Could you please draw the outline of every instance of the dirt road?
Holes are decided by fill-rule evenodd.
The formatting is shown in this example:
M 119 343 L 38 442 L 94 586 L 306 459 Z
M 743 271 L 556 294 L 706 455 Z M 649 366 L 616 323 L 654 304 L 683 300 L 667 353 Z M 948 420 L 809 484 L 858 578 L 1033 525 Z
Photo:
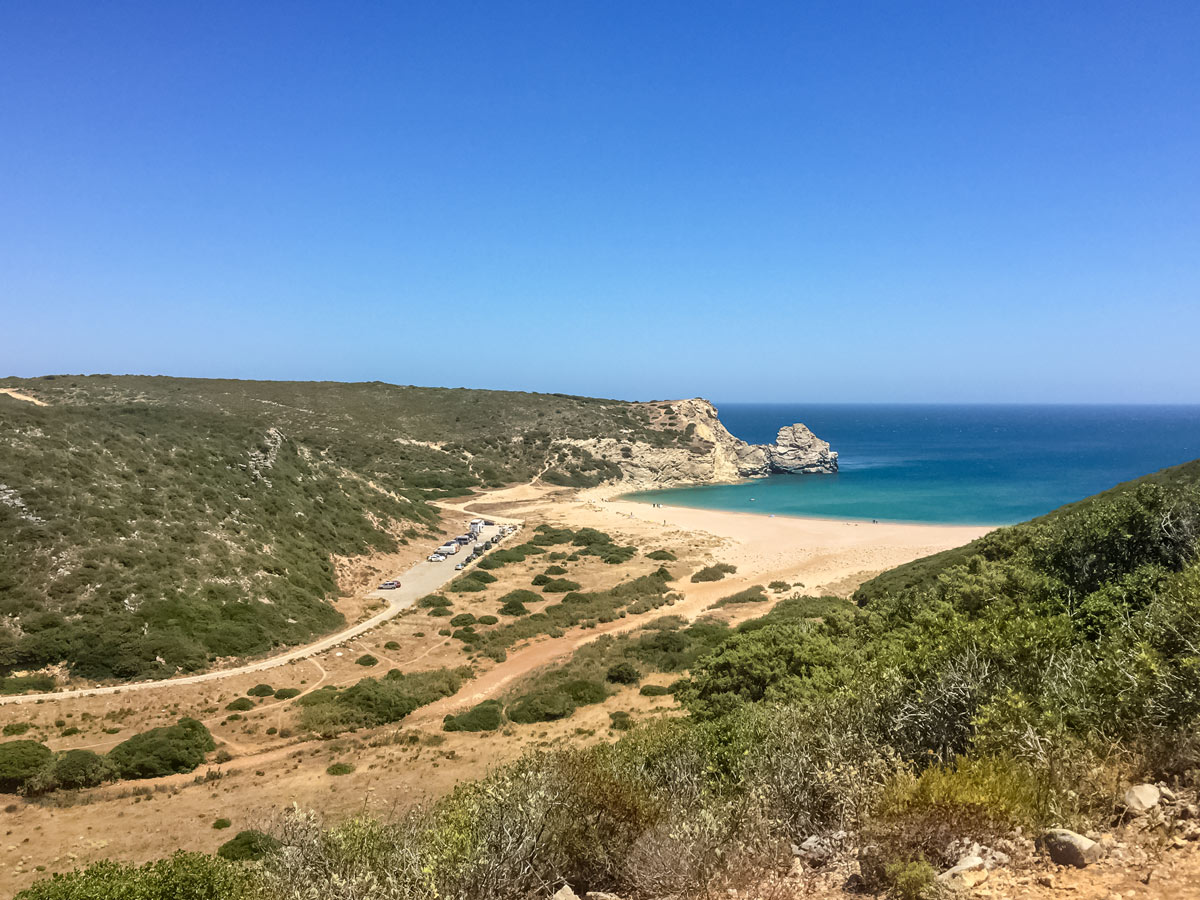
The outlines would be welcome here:
M 401 579 L 402 587 L 388 591 L 374 591 L 366 596 L 387 599 L 386 608 L 370 618 L 311 644 L 289 650 L 281 654 L 233 668 L 217 670 L 193 675 L 99 687 L 0 697 L 0 706 L 140 691 L 206 682 L 267 670 L 326 651 L 370 631 L 409 608 L 420 598 L 438 590 L 458 574 L 455 569 L 455 555 L 441 562 L 422 561 L 408 570 Z M 483 536 L 485 540 L 496 535 L 500 527 L 492 526 L 484 529 Z

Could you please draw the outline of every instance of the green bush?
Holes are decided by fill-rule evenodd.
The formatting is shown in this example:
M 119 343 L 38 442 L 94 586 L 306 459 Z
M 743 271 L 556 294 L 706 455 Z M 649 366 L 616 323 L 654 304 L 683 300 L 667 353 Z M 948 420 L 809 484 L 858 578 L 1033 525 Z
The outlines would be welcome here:
M 365 678 L 345 690 L 330 686 L 312 692 L 297 699 L 296 703 L 301 707 L 300 724 L 305 730 L 327 737 L 358 728 L 375 726 L 400 720 L 419 707 L 456 692 L 465 678 L 472 677 L 471 669 L 464 668 L 455 670 L 441 669 L 404 675 L 397 670 L 391 670 L 382 678 Z
M 453 593 L 457 593 L 480 592 L 486 589 L 485 584 L 473 578 L 463 576 L 453 580 L 446 589 Z
M 50 763 L 52 756 L 50 749 L 41 743 L 31 740 L 17 740 L 0 743 L 0 792 L 17 793 L 25 786 L 26 782 Z
M 257 861 L 277 849 L 280 845 L 278 840 L 260 831 L 254 830 L 245 830 L 240 832 L 232 839 L 222 844 L 218 849 L 218 856 L 225 860 L 236 861 Z
M 749 603 L 765 602 L 769 599 L 765 592 L 765 588 L 761 585 L 755 585 L 729 596 L 722 598 L 713 604 L 714 609 L 730 605 Z
M 24 722 L 6 723 L 2 730 L 4 736 L 18 736 L 26 733 L 32 727 L 32 723 Z
M 605 675 L 606 680 L 611 683 L 627 685 L 637 684 L 641 678 L 640 672 L 631 664 L 627 662 L 622 662 L 610 667 L 607 671 Z
M 430 594 L 420 599 L 417 603 L 418 608 L 433 609 L 443 607 L 449 607 L 452 605 L 450 599 L 438 594 Z
M 529 611 L 519 599 L 510 598 L 503 603 L 498 610 L 500 614 L 513 617 L 527 615 Z
M 942 895 L 937 882 L 937 870 L 924 860 L 890 864 L 885 870 L 885 881 L 890 887 L 889 896 L 898 900 L 931 900 Z
M 555 691 L 547 691 L 525 695 L 509 705 L 505 711 L 508 719 L 518 724 L 530 724 L 540 722 L 553 721 L 569 717 L 577 706 L 568 694 Z
M 496 616 L 490 615 L 482 615 L 477 618 L 477 624 L 488 626 L 497 624 L 499 620 Z
M 242 866 L 207 854 L 178 851 L 171 857 L 137 866 L 107 860 L 67 873 L 57 873 L 49 879 L 39 881 L 16 895 L 17 900 L 259 900 L 263 895 L 254 874 Z
M 56 682 L 53 676 L 43 675 L 31 675 L 27 676 L 10 676 L 0 677 L 0 695 L 10 695 L 24 693 L 43 693 L 52 691 L 56 686 Z
M 238 712 L 252 710 L 255 706 L 254 702 L 245 697 L 240 697 L 226 705 L 225 710 Z
M 401 645 L 397 641 L 389 640 L 384 645 L 385 650 L 393 651 L 401 649 Z
M 501 704 L 493 699 L 481 703 L 463 713 L 456 715 L 447 715 L 443 721 L 443 730 L 451 732 L 457 731 L 476 732 L 497 730 L 502 723 Z
M 568 679 L 560 685 L 558 690 L 568 696 L 577 706 L 588 705 L 604 702 L 608 696 L 608 690 L 599 682 L 584 678 Z
M 452 627 L 459 628 L 473 625 L 476 621 L 476 617 L 472 614 L 468 612 L 464 612 L 454 616 L 448 624 Z
M 446 607 L 433 607 L 428 610 L 427 614 L 432 617 L 448 617 L 452 615 L 452 613 L 450 609 Z
M 273 696 L 275 689 L 270 685 L 264 683 L 260 683 L 247 691 L 247 695 L 253 697 L 268 697 Z
M 691 583 L 711 582 L 721 580 L 728 574 L 734 574 L 737 570 L 736 566 L 724 563 L 717 563 L 717 564 L 705 567 L 699 570 L 691 576 Z
M 781 593 L 790 590 L 791 586 L 788 582 L 776 580 L 769 583 L 768 587 L 772 592 Z
M 282 700 L 291 699 L 298 696 L 303 692 L 298 688 L 282 688 L 275 691 L 274 695 L 275 699 Z
M 677 556 L 669 550 L 661 549 L 646 554 L 647 558 L 656 561 L 677 561 Z
M 551 579 L 543 585 L 543 593 L 566 593 L 579 590 L 581 586 L 579 583 L 566 579 Z
M 615 711 L 610 714 L 610 727 L 615 730 L 624 731 L 629 730 L 633 727 L 634 723 L 630 714 L 625 711 Z
M 671 692 L 668 686 L 652 684 L 641 685 L 639 692 L 643 696 L 665 696 L 670 694 Z
M 377 658 L 370 654 L 363 654 L 355 660 L 356 664 L 361 666 L 368 667 L 377 665 L 379 661 Z
M 533 577 L 531 583 L 535 586 L 542 586 L 550 583 L 551 579 L 549 575 L 545 574 L 538 574 Z
M 548 576 L 555 576 L 567 574 L 567 569 L 558 565 L 552 565 L 544 570 L 544 574 Z
M 216 830 L 223 830 L 231 827 L 231 821 L 227 818 L 217 818 L 212 824 L 212 828 Z
M 195 719 L 181 718 L 177 724 L 155 728 L 135 735 L 113 748 L 108 755 L 109 761 L 113 763 L 122 778 L 148 778 L 192 771 L 204 761 L 205 754 L 215 748 L 215 743 L 207 728 Z
M 512 602 L 523 604 L 540 602 L 545 599 L 538 593 L 525 589 L 516 589 L 505 594 L 498 599 L 501 604 Z
M 106 782 L 116 780 L 119 774 L 115 765 L 112 761 L 92 751 L 84 749 L 73 749 L 59 754 L 53 765 L 51 772 L 52 789 L 75 790 L 94 787 Z
M 330 765 L 326 768 L 326 773 L 331 776 L 342 776 L 350 774 L 355 771 L 355 767 L 351 764 L 338 762 Z

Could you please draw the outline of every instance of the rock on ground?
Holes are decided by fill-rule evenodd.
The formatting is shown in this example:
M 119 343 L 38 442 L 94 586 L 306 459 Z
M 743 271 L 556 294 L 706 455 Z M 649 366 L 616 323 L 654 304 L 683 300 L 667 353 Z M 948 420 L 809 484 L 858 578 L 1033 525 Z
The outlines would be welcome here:
M 1162 794 L 1159 788 L 1152 784 L 1145 783 L 1132 786 L 1124 792 L 1124 805 L 1128 812 L 1134 815 L 1143 815 L 1158 806 L 1162 798 Z
M 1098 843 L 1067 829 L 1052 829 L 1044 834 L 1037 842 L 1038 847 L 1046 852 L 1056 864 L 1078 868 L 1083 868 L 1096 862 L 1104 856 L 1104 849 Z

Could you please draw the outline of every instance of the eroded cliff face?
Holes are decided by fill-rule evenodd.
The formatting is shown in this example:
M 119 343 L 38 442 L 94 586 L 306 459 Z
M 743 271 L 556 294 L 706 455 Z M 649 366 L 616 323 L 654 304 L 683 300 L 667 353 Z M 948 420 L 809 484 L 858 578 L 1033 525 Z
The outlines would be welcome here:
M 751 445 L 733 436 L 720 420 L 716 408 L 706 400 L 695 398 L 654 405 L 669 419 L 665 430 L 677 435 L 674 444 L 658 447 L 644 441 L 605 437 L 567 442 L 619 466 L 624 474 L 623 483 L 631 488 L 731 482 L 750 477 L 762 477 L 774 471 L 805 474 L 837 472 L 837 453 L 830 450 L 830 445 L 817 437 L 805 426 L 799 423 L 781 428 L 775 445 Z

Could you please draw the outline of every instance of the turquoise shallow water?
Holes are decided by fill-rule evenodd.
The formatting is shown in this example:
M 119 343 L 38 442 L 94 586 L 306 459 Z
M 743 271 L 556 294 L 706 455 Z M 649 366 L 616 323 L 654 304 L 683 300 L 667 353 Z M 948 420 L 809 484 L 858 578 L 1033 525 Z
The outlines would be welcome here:
M 631 499 L 690 507 L 784 515 L 963 524 L 1008 524 L 1028 519 L 1133 478 L 1200 457 L 1200 406 L 1009 406 L 770 404 L 720 404 L 720 417 L 733 434 L 752 443 L 771 443 L 780 426 L 802 421 L 841 454 L 838 475 L 804 476 L 778 475 L 734 485 L 714 485 L 630 494 Z

